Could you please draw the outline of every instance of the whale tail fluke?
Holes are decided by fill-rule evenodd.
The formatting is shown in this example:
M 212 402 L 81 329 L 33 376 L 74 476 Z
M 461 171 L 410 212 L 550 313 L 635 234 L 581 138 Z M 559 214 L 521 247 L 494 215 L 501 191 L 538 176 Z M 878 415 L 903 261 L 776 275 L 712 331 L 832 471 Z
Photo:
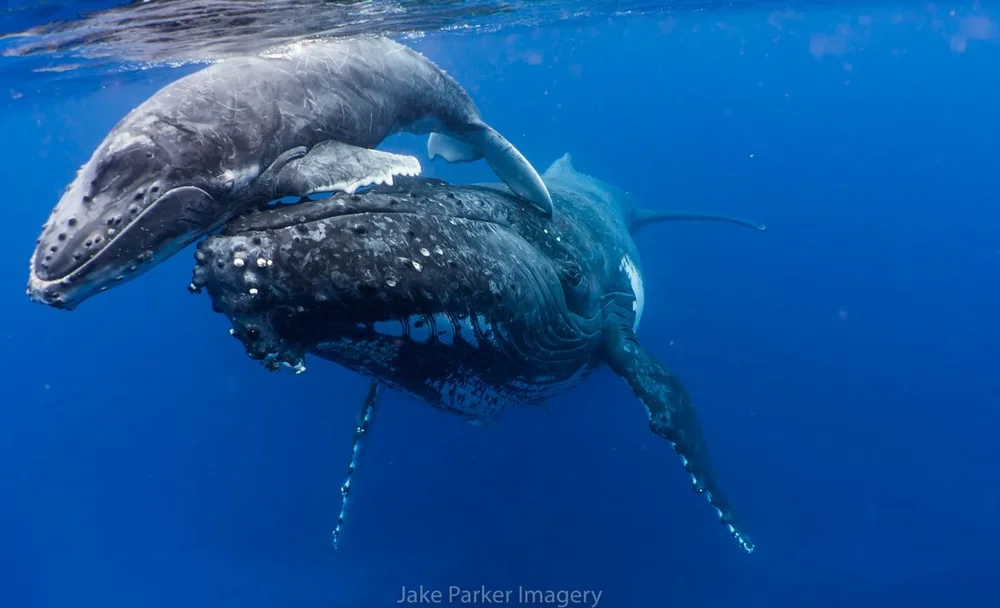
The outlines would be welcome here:
M 671 442 L 685 469 L 691 476 L 695 491 L 704 495 L 717 512 L 722 522 L 740 546 L 748 553 L 753 553 L 754 546 L 737 517 L 727 497 L 718 484 L 711 466 L 705 440 L 690 396 L 677 376 L 641 346 L 633 331 L 623 319 L 612 321 L 605 330 L 604 358 L 614 372 L 625 380 L 647 409 L 650 429 L 657 435 Z
M 648 225 L 661 222 L 676 221 L 714 221 L 731 223 L 761 231 L 768 229 L 765 225 L 726 215 L 698 213 L 670 212 L 658 211 L 646 208 L 637 208 L 633 212 L 629 222 L 629 230 L 633 235 Z
M 483 155 L 472 145 L 439 132 L 434 132 L 429 135 L 427 146 L 427 152 L 430 160 L 440 157 L 450 163 L 474 162 L 482 159 Z
M 343 530 L 348 500 L 351 488 L 352 478 L 357 468 L 360 451 L 364 440 L 370 428 L 378 401 L 385 387 L 378 381 L 372 379 L 357 420 L 357 425 L 354 432 L 352 443 L 351 457 L 345 482 L 341 487 L 341 506 L 336 525 L 332 533 L 333 546 L 339 549 L 339 543 Z
M 445 134 L 437 132 L 431 134 L 428 140 L 428 155 L 431 160 L 439 156 L 449 162 L 470 162 L 484 159 L 499 178 L 506 183 L 515 194 L 533 204 L 547 216 L 551 216 L 553 211 L 551 196 L 541 177 L 528 160 L 505 138 L 497 131 L 485 124 L 480 124 L 469 130 Z

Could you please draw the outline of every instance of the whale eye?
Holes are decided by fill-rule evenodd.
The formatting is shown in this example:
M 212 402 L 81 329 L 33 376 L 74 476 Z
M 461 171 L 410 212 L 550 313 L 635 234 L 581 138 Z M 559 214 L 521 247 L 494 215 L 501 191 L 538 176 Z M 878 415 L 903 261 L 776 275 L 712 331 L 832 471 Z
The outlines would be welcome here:
M 247 327 L 246 335 L 249 340 L 255 340 L 259 339 L 260 335 L 260 331 L 258 327 L 254 326 Z
M 565 271 L 566 279 L 570 285 L 575 286 L 579 286 L 582 280 L 582 273 L 580 268 L 574 265 L 566 268 Z

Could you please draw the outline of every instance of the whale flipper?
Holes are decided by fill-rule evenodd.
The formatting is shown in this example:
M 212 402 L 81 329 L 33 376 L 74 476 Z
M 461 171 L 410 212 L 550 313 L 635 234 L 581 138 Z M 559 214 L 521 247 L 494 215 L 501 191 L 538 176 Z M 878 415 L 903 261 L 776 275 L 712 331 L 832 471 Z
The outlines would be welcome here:
M 331 140 L 314 146 L 303 156 L 288 163 L 279 170 L 267 186 L 273 199 L 288 196 L 302 196 L 322 192 L 345 192 L 353 194 L 357 189 L 371 185 L 392 184 L 394 176 L 418 176 L 421 171 L 420 163 L 415 157 L 355 146 Z
M 551 216 L 553 211 L 551 196 L 541 177 L 528 160 L 502 135 L 483 122 L 468 130 L 444 134 L 439 132 L 432 133 L 428 140 L 428 155 L 431 160 L 439 156 L 450 162 L 468 162 L 484 159 L 498 177 L 507 184 L 512 191 L 538 208 L 547 216 Z
M 705 496 L 718 513 L 722 522 L 744 550 L 750 553 L 754 551 L 754 545 L 743 529 L 728 499 L 718 485 L 710 463 L 705 440 L 689 394 L 677 376 L 641 346 L 629 324 L 623 319 L 613 319 L 604 330 L 604 358 L 613 371 L 625 380 L 647 409 L 650 429 L 657 435 L 669 440 L 680 457 L 685 470 L 691 475 L 694 489 Z
M 352 476 L 356 470 L 362 443 L 370 428 L 378 401 L 383 391 L 384 385 L 376 380 L 371 380 L 368 391 L 362 405 L 358 418 L 352 442 L 352 450 L 346 479 L 341 488 L 341 494 L 342 498 L 340 511 L 335 528 L 332 533 L 333 545 L 337 549 L 342 532 L 351 485 Z

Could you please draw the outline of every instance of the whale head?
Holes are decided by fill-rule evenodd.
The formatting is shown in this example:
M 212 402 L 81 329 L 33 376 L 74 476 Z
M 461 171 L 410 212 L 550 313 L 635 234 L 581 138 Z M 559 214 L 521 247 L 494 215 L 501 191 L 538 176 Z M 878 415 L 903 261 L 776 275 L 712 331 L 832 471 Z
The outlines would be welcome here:
M 43 227 L 31 259 L 27 294 L 32 300 L 63 309 L 72 309 L 94 294 L 136 277 L 209 231 L 226 219 L 215 198 L 206 191 L 207 185 L 197 183 L 198 161 L 190 152 L 191 148 L 164 133 L 165 124 L 149 123 L 142 129 L 120 127 L 110 133 L 68 186 Z

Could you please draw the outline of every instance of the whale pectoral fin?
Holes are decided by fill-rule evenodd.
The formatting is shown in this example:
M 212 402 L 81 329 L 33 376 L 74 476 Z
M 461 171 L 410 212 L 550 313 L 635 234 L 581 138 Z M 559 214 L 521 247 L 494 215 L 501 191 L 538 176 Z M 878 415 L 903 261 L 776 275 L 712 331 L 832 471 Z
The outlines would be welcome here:
M 494 172 L 515 194 L 533 204 L 547 216 L 551 216 L 553 212 L 552 198 L 541 177 L 531 164 L 507 139 L 486 124 L 481 123 L 468 130 L 448 133 L 447 139 L 456 140 L 454 144 L 439 137 L 428 140 L 428 154 L 438 154 L 448 160 L 450 155 L 459 162 L 484 158 Z
M 332 534 L 334 548 L 338 548 L 346 514 L 346 509 L 351 487 L 352 478 L 357 468 L 359 456 L 363 441 L 369 431 L 378 401 L 383 391 L 384 386 L 378 380 L 371 380 L 368 391 L 362 405 L 353 436 L 351 456 L 345 483 L 341 487 L 341 507 L 336 526 Z
M 428 137 L 427 148 L 429 159 L 433 160 L 439 156 L 449 163 L 471 162 L 479 160 L 483 158 L 483 154 L 475 147 L 465 142 L 441 133 L 435 132 Z
M 612 320 L 605 329 L 604 358 L 614 372 L 625 380 L 647 409 L 650 429 L 657 435 L 670 441 L 678 454 L 686 471 L 690 473 L 695 491 L 704 494 L 710 503 L 718 512 L 720 519 L 742 548 L 750 554 L 754 549 L 754 545 L 743 529 L 727 497 L 718 485 L 710 463 L 705 440 L 689 394 L 676 375 L 641 346 L 631 328 L 620 320 Z
M 280 171 L 286 167 L 290 162 L 303 158 L 308 153 L 308 148 L 303 145 L 283 151 L 245 190 L 233 193 L 236 198 L 246 198 L 266 202 L 272 199 L 281 197 L 274 195 Z
M 355 146 L 331 140 L 317 145 L 300 158 L 289 162 L 276 173 L 273 184 L 272 199 L 288 196 L 303 196 L 320 192 L 342 192 L 353 193 L 358 189 L 366 186 L 382 184 L 392 184 L 395 176 L 415 176 L 421 173 L 420 162 L 413 156 L 397 154 Z

